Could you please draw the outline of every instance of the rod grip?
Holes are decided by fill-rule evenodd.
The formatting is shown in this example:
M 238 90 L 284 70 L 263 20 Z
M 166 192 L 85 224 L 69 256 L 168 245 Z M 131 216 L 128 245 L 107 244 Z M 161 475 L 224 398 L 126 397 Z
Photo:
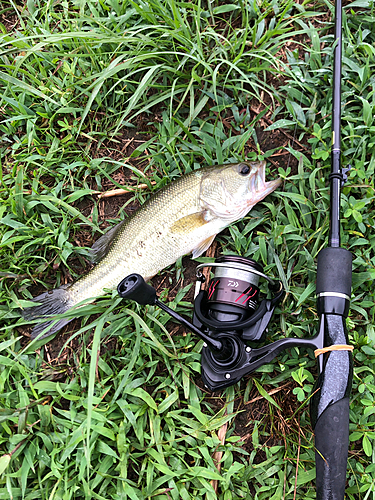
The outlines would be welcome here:
M 324 359 L 322 370 L 315 384 L 310 402 L 311 423 L 315 434 L 316 460 L 316 470 L 317 500 L 344 500 L 349 440 L 349 398 L 352 384 L 353 368 L 352 354 L 348 349 L 339 351 L 332 351 L 318 357 Z M 324 345 L 348 344 L 348 340 L 345 317 L 337 314 L 322 314 L 320 327 L 324 333 Z
M 325 292 L 332 292 L 344 294 L 350 298 L 351 294 L 352 276 L 352 253 L 345 249 L 338 247 L 328 247 L 320 251 L 318 255 L 317 270 L 316 293 L 318 295 Z
M 316 476 L 317 500 L 344 500 L 346 479 L 349 438 L 349 398 L 345 397 L 332 404 L 327 407 L 317 420 L 314 431 L 315 432 L 316 462 Z

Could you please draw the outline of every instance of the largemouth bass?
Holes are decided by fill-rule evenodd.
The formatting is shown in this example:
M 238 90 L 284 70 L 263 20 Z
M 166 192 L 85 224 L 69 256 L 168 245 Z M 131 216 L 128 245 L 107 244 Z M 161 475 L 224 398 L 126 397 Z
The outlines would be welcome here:
M 203 168 L 181 177 L 154 195 L 135 213 L 102 236 L 92 247 L 93 261 L 98 263 L 89 273 L 74 283 L 43 294 L 33 299 L 39 305 L 23 310 L 23 317 L 28 320 L 63 313 L 83 301 L 92 301 L 105 293 L 104 289 L 115 289 L 120 281 L 129 274 L 136 272 L 148 280 L 164 268 L 174 263 L 181 256 L 192 253 L 194 258 L 200 256 L 211 244 L 217 234 L 232 223 L 244 217 L 254 205 L 276 189 L 281 183 L 280 179 L 269 182 L 265 181 L 265 161 L 261 162 L 244 162 Z M 51 329 L 40 338 L 50 336 L 73 319 L 69 318 L 60 320 L 53 325 L 53 321 L 36 324 L 30 337 L 34 338 L 51 325 Z

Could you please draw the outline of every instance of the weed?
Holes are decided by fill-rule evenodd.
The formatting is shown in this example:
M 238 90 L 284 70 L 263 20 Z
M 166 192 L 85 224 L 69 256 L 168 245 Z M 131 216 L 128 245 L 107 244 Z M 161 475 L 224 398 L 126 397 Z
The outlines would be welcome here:
M 28 1 L 23 7 L 6 1 L 1 3 L 0 111 L 1 115 L 0 239 L 0 365 L 0 498 L 29 499 L 216 499 L 315 499 L 314 449 L 307 405 L 317 372 L 312 353 L 293 348 L 257 371 L 252 378 L 219 394 L 209 395 L 200 382 L 200 341 L 169 323 L 164 311 L 123 303 L 113 294 L 82 308 L 71 339 L 24 344 L 25 325 L 19 312 L 38 292 L 68 283 L 87 269 L 85 247 L 106 228 L 105 217 L 112 222 L 127 215 L 133 202 L 142 201 L 169 181 L 204 164 L 221 164 L 246 158 L 269 160 L 271 177 L 277 169 L 285 185 L 217 239 L 222 253 L 237 253 L 260 261 L 268 274 L 281 277 L 288 295 L 277 311 L 266 340 L 276 340 L 280 335 L 306 337 L 315 334 L 317 323 L 315 300 L 316 255 L 328 239 L 328 181 L 331 139 L 332 49 L 332 5 L 325 2 L 299 4 L 288 0 L 231 3 L 146 0 L 59 2 Z M 355 363 L 350 418 L 350 442 L 347 496 L 351 499 L 374 497 L 374 319 L 374 156 L 373 123 L 374 15 L 372 3 L 358 0 L 344 7 L 342 122 L 343 163 L 352 165 L 343 193 L 343 245 L 353 253 L 353 295 L 348 325 Z M 191 265 L 184 260 L 157 277 L 163 299 L 181 313 L 191 315 Z M 96 193 L 125 184 L 135 190 L 114 207 L 109 217 Z M 216 452 L 222 453 L 220 474 L 213 458 Z M 229 425 L 223 445 L 218 429 Z

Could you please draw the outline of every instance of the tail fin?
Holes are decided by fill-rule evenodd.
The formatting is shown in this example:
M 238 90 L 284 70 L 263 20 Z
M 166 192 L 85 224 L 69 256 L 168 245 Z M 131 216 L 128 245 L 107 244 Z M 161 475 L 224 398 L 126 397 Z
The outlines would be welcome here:
M 33 299 L 38 305 L 26 309 L 22 311 L 23 318 L 27 321 L 31 321 L 40 318 L 61 314 L 70 309 L 71 305 L 69 302 L 69 293 L 66 289 L 66 285 L 56 289 L 42 294 Z M 46 333 L 38 338 L 38 340 L 51 336 L 75 318 L 67 318 L 56 321 L 44 321 L 34 327 L 31 333 L 31 338 L 34 339 L 40 335 L 45 330 L 50 327 Z

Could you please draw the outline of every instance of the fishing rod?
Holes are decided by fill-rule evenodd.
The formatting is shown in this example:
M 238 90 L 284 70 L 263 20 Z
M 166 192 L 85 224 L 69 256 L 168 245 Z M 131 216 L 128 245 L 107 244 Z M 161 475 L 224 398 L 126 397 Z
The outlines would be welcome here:
M 348 314 L 351 292 L 352 254 L 340 246 L 340 199 L 341 189 L 346 177 L 346 169 L 341 169 L 340 129 L 341 115 L 341 49 L 342 9 L 341 0 L 336 0 L 335 13 L 335 33 L 332 128 L 333 141 L 331 158 L 330 191 L 330 224 L 328 247 L 319 252 L 318 258 L 316 292 L 319 323 L 317 334 L 311 338 L 285 338 L 259 348 L 252 347 L 248 344 L 263 341 L 274 310 L 284 296 L 285 292 L 282 282 L 268 277 L 260 264 L 251 259 L 235 255 L 226 255 L 197 267 L 197 283 L 192 322 L 172 310 L 158 299 L 155 289 L 146 283 L 140 274 L 130 274 L 118 284 L 118 292 L 121 298 L 134 300 L 142 305 L 157 305 L 173 318 L 183 324 L 204 341 L 201 359 L 201 374 L 205 387 L 212 391 L 220 390 L 239 382 L 241 378 L 269 362 L 284 349 L 292 347 L 304 347 L 313 349 L 318 360 L 319 374 L 311 400 L 310 408 L 311 420 L 315 435 L 317 500 L 343 500 L 345 488 L 349 437 L 349 398 L 352 380 L 352 346 L 349 346 L 345 322 Z M 259 300 L 259 280 L 266 280 L 271 298 Z M 204 289 L 202 285 L 206 280 L 201 270 L 205 267 L 214 269 L 214 275 Z
M 346 322 L 350 303 L 352 275 L 352 254 L 340 246 L 340 198 L 342 186 L 346 180 L 346 174 L 349 169 L 341 168 L 341 79 L 342 25 L 342 0 L 336 0 L 335 8 L 334 55 L 332 114 L 332 139 L 330 189 L 330 224 L 328 247 L 320 251 L 318 255 L 316 288 L 318 313 L 320 317 L 319 328 L 324 337 L 324 348 L 316 353 L 320 362 L 321 370 L 310 405 L 311 420 L 315 435 L 317 500 L 344 500 L 349 440 L 349 399 L 352 383 L 353 365 L 352 354 L 353 346 L 348 345 Z

